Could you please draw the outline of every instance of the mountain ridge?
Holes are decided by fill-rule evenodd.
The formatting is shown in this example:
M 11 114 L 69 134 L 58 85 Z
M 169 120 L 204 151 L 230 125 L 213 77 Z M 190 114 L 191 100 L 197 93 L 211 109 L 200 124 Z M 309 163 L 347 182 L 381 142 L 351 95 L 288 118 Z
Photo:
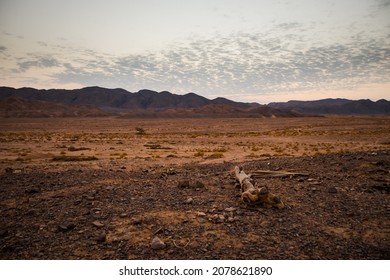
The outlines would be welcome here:
M 182 95 L 175 94 L 168 91 L 159 92 L 147 89 L 142 89 L 137 92 L 130 92 L 121 88 L 110 89 L 96 86 L 70 90 L 62 89 L 38 89 L 27 87 L 17 89 L 3 86 L 0 90 L 0 116 L 13 117 L 26 117 L 30 116 L 37 117 L 100 116 L 114 115 L 125 117 L 294 117 L 328 115 L 390 115 L 390 102 L 382 99 L 375 102 L 368 99 L 352 100 L 341 98 L 331 98 L 309 101 L 291 100 L 287 102 L 273 102 L 266 105 L 255 103 L 236 102 L 222 97 L 211 99 L 198 95 L 192 92 Z
M 286 109 L 305 114 L 334 115 L 390 115 L 390 101 L 382 99 L 376 101 L 372 101 L 369 99 L 365 99 L 353 100 L 342 98 L 328 98 L 324 99 L 309 101 L 305 101 L 291 100 L 287 102 L 277 102 L 269 103 L 268 106 L 275 108 L 282 109 Z
M 268 106 L 255 103 L 236 102 L 222 97 L 211 99 L 192 93 L 181 95 L 176 94 L 165 91 L 159 92 L 147 89 L 143 89 L 137 92 L 130 92 L 120 88 L 110 89 L 94 86 L 74 90 L 56 89 L 40 90 L 26 87 L 17 89 L 9 87 L 0 87 L 0 108 L 1 112 L 0 116 L 27 116 L 27 111 L 36 118 L 41 112 L 42 117 L 48 116 L 67 116 L 66 110 L 72 111 L 74 106 L 84 106 L 86 111 L 84 115 L 115 115 L 125 117 L 287 117 L 304 116 L 301 114 L 295 113 L 285 109 L 275 109 Z M 9 102 L 9 98 L 20 98 L 19 102 L 14 102 L 15 107 L 11 108 L 4 105 Z M 53 108 L 57 108 L 62 112 L 54 114 Z M 46 112 L 50 108 L 49 104 L 53 104 L 50 114 Z M 81 113 L 77 110 L 76 115 Z

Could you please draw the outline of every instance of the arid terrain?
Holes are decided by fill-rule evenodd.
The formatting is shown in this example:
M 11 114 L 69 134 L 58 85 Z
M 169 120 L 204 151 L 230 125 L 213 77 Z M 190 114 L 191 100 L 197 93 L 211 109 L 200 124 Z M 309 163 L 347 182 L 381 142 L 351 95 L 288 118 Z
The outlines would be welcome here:
M 0 259 L 390 259 L 390 117 L 330 117 L 306 118 L 128 119 L 102 117 L 98 118 L 2 118 L 0 122 Z M 256 186 L 265 186 L 284 201 L 286 208 L 280 209 L 247 206 L 240 199 L 240 189 L 234 177 L 233 168 L 237 165 L 250 175 L 262 170 L 281 172 L 278 177 L 271 177 L 273 173 L 253 176 Z M 163 248 L 155 249 L 150 245 L 156 236 L 166 244 Z M 283 175 L 284 170 L 301 174 Z

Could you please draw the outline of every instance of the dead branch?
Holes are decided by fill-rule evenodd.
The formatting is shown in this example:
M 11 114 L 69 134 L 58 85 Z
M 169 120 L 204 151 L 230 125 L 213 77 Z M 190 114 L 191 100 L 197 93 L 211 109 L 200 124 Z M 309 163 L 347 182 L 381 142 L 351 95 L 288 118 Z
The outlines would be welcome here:
M 284 171 L 280 171 L 262 170 L 257 170 L 253 172 L 251 172 L 251 177 L 284 177 L 303 176 L 309 176 L 309 173 L 303 172 L 298 172 Z
M 264 206 L 268 208 L 275 207 L 279 209 L 284 208 L 284 204 L 279 197 L 275 196 L 274 194 L 270 193 L 266 187 L 259 188 L 255 187 L 252 183 L 249 175 L 248 175 L 242 170 L 237 166 L 234 167 L 236 179 L 239 181 L 241 188 L 241 197 L 242 201 L 248 204 L 259 204 Z
M 173 238 L 173 242 L 174 246 L 180 249 L 184 249 L 185 248 L 190 244 L 191 240 L 188 238 L 187 242 L 184 246 L 180 246 L 176 244 L 175 240 Z

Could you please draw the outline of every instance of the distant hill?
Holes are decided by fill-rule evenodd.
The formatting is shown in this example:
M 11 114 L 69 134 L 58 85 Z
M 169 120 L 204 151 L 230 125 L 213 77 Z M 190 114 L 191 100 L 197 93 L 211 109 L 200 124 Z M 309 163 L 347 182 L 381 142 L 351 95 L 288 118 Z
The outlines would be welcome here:
M 106 116 L 107 114 L 101 110 L 95 107 L 87 105 L 74 105 L 74 106 L 59 104 L 51 102 L 26 100 L 22 98 L 18 97 L 8 97 L 0 100 L 0 117 L 89 117 Z
M 145 89 L 134 93 L 121 89 L 109 89 L 98 87 L 89 87 L 72 90 L 55 89 L 45 90 L 39 90 L 32 88 L 23 88 L 17 89 L 9 87 L 0 87 L 0 116 L 13 117 L 50 117 L 118 115 L 124 117 L 294 117 L 303 115 L 286 109 L 280 109 L 254 103 L 235 102 L 221 97 L 211 100 L 193 93 L 178 95 L 166 91 L 160 92 Z
M 268 106 L 279 109 L 286 109 L 305 114 L 335 115 L 390 115 L 390 101 L 382 99 L 375 102 L 368 99 L 357 100 L 339 99 L 321 99 L 323 100 L 309 101 L 291 101 L 285 102 L 269 103 Z

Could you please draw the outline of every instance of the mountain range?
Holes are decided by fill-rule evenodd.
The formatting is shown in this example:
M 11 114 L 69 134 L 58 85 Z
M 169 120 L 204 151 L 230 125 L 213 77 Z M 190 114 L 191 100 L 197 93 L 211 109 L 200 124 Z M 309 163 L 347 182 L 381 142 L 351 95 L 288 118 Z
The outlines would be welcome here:
M 355 100 L 343 99 L 340 98 L 336 99 L 325 99 L 313 101 L 294 101 L 269 103 L 268 105 L 273 108 L 284 109 L 292 110 L 304 114 L 333 115 L 390 115 L 390 101 L 382 99 L 375 102 L 368 99 Z
M 54 117 L 118 115 L 124 117 L 298 117 L 303 115 L 287 109 L 280 109 L 254 103 L 237 102 L 221 97 L 211 100 L 193 93 L 178 95 L 166 91 L 160 92 L 145 89 L 134 93 L 121 89 L 109 89 L 98 87 L 89 87 L 72 90 L 53 89 L 47 90 L 40 90 L 32 88 L 22 88 L 0 87 L 0 116 L 7 117 Z
M 125 117 L 294 117 L 326 115 L 390 115 L 390 102 L 385 100 L 379 100 L 375 102 L 368 100 L 326 99 L 315 101 L 293 101 L 273 103 L 266 105 L 261 105 L 257 103 L 251 103 L 237 102 L 224 98 L 209 99 L 193 93 L 182 95 L 173 94 L 167 91 L 159 92 L 145 89 L 134 93 L 121 89 L 110 89 L 99 87 L 89 87 L 71 90 L 58 89 L 42 90 L 31 88 L 22 88 L 0 87 L 0 117 L 85 117 L 114 115 Z

